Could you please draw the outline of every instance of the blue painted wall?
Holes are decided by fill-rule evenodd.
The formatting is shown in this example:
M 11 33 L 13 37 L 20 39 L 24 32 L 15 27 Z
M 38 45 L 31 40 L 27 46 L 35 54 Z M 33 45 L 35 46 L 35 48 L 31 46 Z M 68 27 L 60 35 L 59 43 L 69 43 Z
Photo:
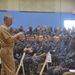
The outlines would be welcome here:
M 49 13 L 50 12 L 47 13 L 43 12 L 45 13 L 41 12 L 25 12 L 11 11 L 0 11 L 0 24 L 4 23 L 3 22 L 3 19 L 4 15 L 9 14 L 13 16 L 13 22 L 12 27 L 18 28 L 22 25 L 26 30 L 29 26 L 32 26 L 34 28 L 38 26 L 38 25 L 42 26 L 46 26 L 44 25 L 51 27 L 49 26 L 55 27 L 59 26 L 63 27 L 64 23 L 64 20 L 75 20 L 75 15 L 70 12 L 60 12 L 62 13 L 58 12 L 54 13 L 55 12 L 51 13 L 53 12 Z

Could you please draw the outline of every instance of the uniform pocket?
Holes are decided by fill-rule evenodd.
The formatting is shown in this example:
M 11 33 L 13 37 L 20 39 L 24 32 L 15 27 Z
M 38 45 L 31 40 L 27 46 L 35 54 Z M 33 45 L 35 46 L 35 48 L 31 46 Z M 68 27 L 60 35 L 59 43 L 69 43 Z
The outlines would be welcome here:
M 7 49 L 1 48 L 1 55 L 2 53 L 9 54 L 9 50 Z

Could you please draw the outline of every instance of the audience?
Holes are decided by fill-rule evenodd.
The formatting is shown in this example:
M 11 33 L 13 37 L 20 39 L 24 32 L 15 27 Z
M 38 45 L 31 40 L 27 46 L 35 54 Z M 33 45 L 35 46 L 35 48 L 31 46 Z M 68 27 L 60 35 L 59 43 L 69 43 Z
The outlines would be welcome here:
M 56 27 L 55 26 L 54 31 L 52 27 L 42 26 L 44 27 L 38 26 L 33 30 L 33 28 L 31 27 L 27 27 L 29 28 L 25 31 L 23 27 L 24 26 L 20 26 L 18 29 L 11 27 L 10 30 L 11 34 L 13 34 L 13 35 L 19 32 L 23 32 L 25 35 L 26 36 L 21 36 L 17 38 L 17 40 L 15 42 L 14 50 L 14 54 L 15 64 L 19 64 L 22 57 L 24 51 L 26 54 L 26 56 L 24 58 L 24 63 L 25 75 L 30 75 L 30 70 L 34 71 L 33 72 L 33 75 L 37 75 L 38 74 L 37 72 L 38 64 L 39 64 L 45 61 L 46 57 L 46 55 L 49 51 L 51 53 L 52 57 L 52 63 L 57 63 L 56 66 L 54 66 L 50 64 L 48 67 L 49 67 L 47 71 L 47 75 L 73 75 L 71 74 L 75 75 L 75 72 L 74 74 L 70 72 L 69 73 L 69 69 L 75 69 L 75 53 L 74 55 L 75 51 L 74 52 L 75 48 L 75 29 L 73 26 L 72 29 L 70 29 L 66 30 L 66 28 Z

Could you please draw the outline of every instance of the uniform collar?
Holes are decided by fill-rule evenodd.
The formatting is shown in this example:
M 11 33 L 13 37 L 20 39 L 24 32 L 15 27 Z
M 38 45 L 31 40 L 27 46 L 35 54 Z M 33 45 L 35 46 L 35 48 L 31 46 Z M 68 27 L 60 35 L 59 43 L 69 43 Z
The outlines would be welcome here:
M 1 25 L 8 30 L 9 30 L 7 25 L 5 24 Z

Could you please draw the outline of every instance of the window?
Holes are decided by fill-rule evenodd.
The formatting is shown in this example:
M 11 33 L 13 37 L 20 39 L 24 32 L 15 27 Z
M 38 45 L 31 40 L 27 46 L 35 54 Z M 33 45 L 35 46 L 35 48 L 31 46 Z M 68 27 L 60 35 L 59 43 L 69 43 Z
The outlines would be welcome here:
M 65 20 L 64 23 L 64 27 L 67 29 L 71 28 L 71 30 L 73 26 L 75 29 L 75 20 Z

